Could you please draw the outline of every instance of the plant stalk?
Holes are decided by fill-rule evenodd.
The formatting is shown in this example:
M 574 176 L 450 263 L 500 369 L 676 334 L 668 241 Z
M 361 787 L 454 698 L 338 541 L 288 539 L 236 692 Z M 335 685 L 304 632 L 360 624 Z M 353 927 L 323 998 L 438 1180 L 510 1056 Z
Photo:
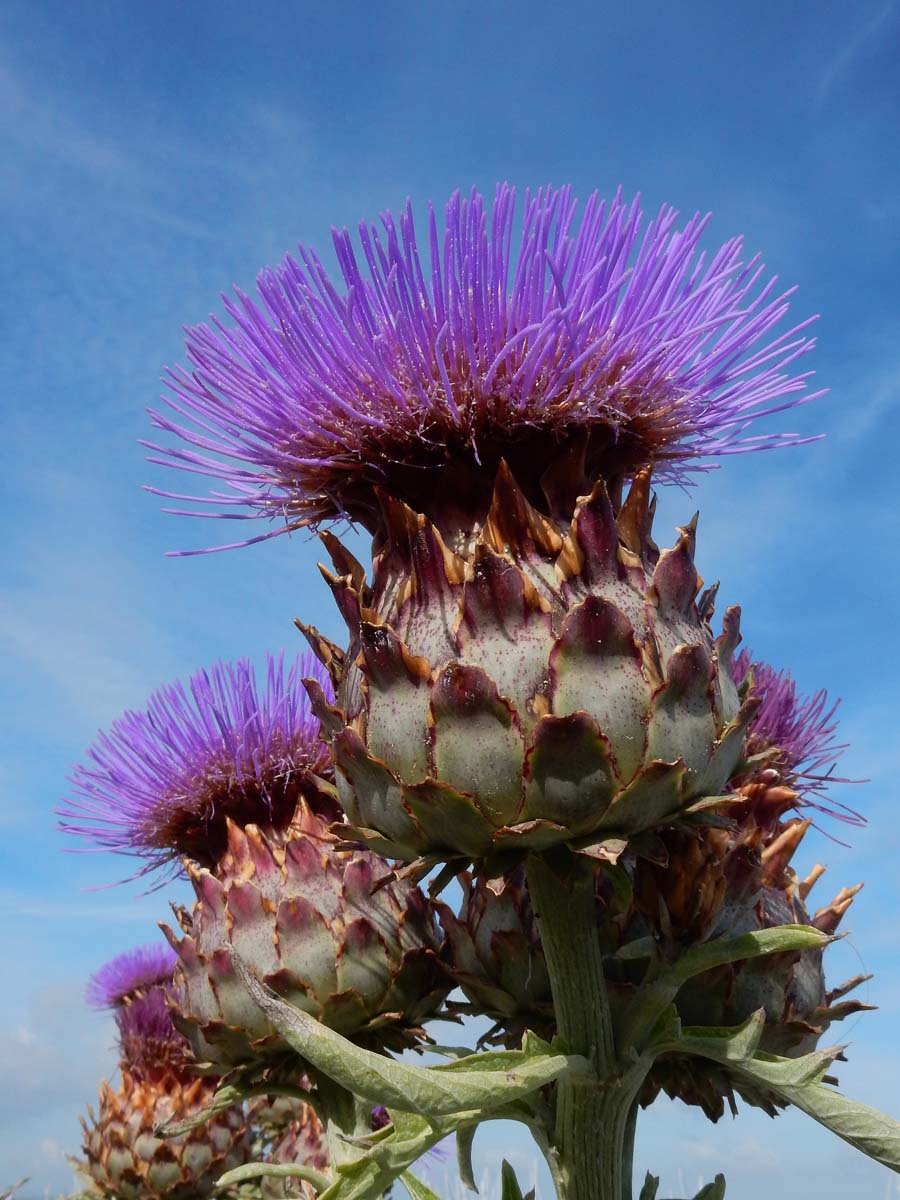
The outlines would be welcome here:
M 633 1076 L 623 1074 L 616 1048 L 603 968 L 594 895 L 593 867 L 573 857 L 567 860 L 565 878 L 561 878 L 544 859 L 532 855 L 526 868 L 528 884 L 551 980 L 558 1033 L 570 1053 L 582 1055 L 592 1063 L 593 1074 L 561 1078 L 557 1085 L 554 1143 L 555 1163 L 554 1178 L 560 1200 L 631 1200 L 631 1144 L 634 1132 L 633 1109 L 635 1089 Z

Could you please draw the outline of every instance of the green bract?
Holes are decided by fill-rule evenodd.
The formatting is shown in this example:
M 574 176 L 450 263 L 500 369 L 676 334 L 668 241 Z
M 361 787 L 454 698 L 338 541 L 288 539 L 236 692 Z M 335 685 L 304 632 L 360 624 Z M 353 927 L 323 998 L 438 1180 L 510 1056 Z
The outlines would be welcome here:
M 500 466 L 490 510 L 481 528 L 451 550 L 435 525 L 397 501 L 382 495 L 386 534 L 375 555 L 371 587 L 358 563 L 330 536 L 325 537 L 339 574 L 325 573 L 351 634 L 347 656 L 309 627 L 303 629 L 335 680 L 339 708 L 329 707 L 315 682 L 308 685 L 324 729 L 331 737 L 341 801 L 358 836 L 378 850 L 411 860 L 423 856 L 482 858 L 496 851 L 542 848 L 565 841 L 627 835 L 658 825 L 703 797 L 718 794 L 736 766 L 755 699 L 740 702 L 732 674 L 732 653 L 739 639 L 737 609 L 728 609 L 719 639 L 710 632 L 711 592 L 696 600 L 701 583 L 694 564 L 694 525 L 683 528 L 674 547 L 660 553 L 652 541 L 649 472 L 639 473 L 618 513 L 600 480 L 587 497 L 571 498 L 567 516 L 551 519 L 532 508 L 505 467 Z
M 260 977 L 296 1005 L 330 1027 L 378 1045 L 402 1046 L 414 1037 L 421 1020 L 434 1011 L 450 985 L 438 955 L 441 941 L 425 895 L 409 883 L 392 883 L 373 892 L 374 884 L 388 872 L 388 865 L 369 852 L 343 849 L 326 824 L 301 800 L 289 836 L 279 841 L 251 825 L 243 829 L 229 822 L 229 852 L 216 874 L 190 865 L 189 872 L 198 899 L 191 914 L 179 913 L 184 938 L 165 930 L 180 959 L 176 972 L 179 1010 L 175 1021 L 191 1040 L 199 1060 L 226 1067 L 284 1052 L 284 1045 L 236 978 L 232 956 L 237 951 Z

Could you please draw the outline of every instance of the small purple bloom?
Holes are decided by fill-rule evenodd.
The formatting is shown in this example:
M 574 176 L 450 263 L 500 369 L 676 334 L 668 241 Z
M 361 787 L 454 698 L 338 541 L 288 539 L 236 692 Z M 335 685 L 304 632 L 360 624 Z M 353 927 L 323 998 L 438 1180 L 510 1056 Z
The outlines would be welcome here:
M 186 1038 L 176 1028 L 173 1022 L 166 988 L 156 987 L 118 1010 L 115 1017 L 118 1028 L 121 1065 L 135 1075 L 161 1071 L 167 1067 L 184 1069 L 191 1060 L 190 1046 Z
M 810 372 L 794 374 L 794 364 L 815 345 L 805 332 L 812 319 L 774 335 L 792 292 L 777 293 L 758 256 L 743 260 L 742 239 L 734 237 L 709 257 L 699 249 L 708 218 L 696 215 L 678 229 L 676 211 L 666 206 L 646 225 L 638 201 L 588 199 L 579 224 L 570 187 L 527 193 L 521 227 L 515 221 L 515 191 L 503 184 L 489 206 L 478 193 L 451 196 L 442 226 L 429 206 L 425 252 L 419 253 L 411 208 L 359 227 L 359 252 L 346 230 L 332 233 L 341 279 L 333 283 L 316 254 L 304 248 L 258 276 L 258 300 L 239 291 L 223 301 L 229 323 L 217 318 L 187 331 L 188 369 L 167 372 L 170 413 L 151 412 L 154 426 L 183 439 L 180 445 L 152 446 L 154 461 L 229 484 L 230 494 L 160 494 L 221 510 L 188 515 L 277 519 L 280 527 L 238 545 L 339 516 L 375 525 L 374 484 L 420 507 L 437 488 L 435 472 L 444 468 L 459 492 L 461 471 L 492 474 L 503 457 L 528 488 L 567 446 L 578 444 L 589 472 L 618 480 L 653 462 L 657 478 L 682 483 L 717 456 L 800 442 L 794 434 L 745 435 L 750 422 L 814 398 L 806 390 Z
M 176 957 L 168 945 L 163 943 L 138 947 L 119 955 L 103 966 L 89 981 L 86 991 L 87 1002 L 92 1008 L 113 1008 L 118 1029 L 121 1064 L 134 1075 L 144 1076 L 169 1069 L 184 1070 L 191 1057 L 188 1041 L 174 1026 L 169 1005 Z
M 162 941 L 125 951 L 107 963 L 90 978 L 86 990 L 86 1002 L 91 1007 L 99 1009 L 119 1009 L 147 991 L 171 983 L 177 956 L 167 943 Z
M 282 830 L 291 821 L 304 777 L 330 774 L 330 754 L 319 738 L 319 729 L 301 679 L 315 677 L 330 696 L 330 684 L 322 666 L 308 653 L 285 669 L 284 659 L 268 656 L 265 677 L 259 683 L 249 660 L 217 664 L 190 677 L 185 688 L 179 681 L 152 694 L 145 712 L 126 711 L 89 749 L 86 763 L 76 767 L 71 778 L 74 794 L 57 809 L 63 830 L 94 843 L 91 848 L 135 855 L 147 860 L 139 875 L 187 856 L 205 865 L 214 865 L 226 847 L 228 817 L 243 826 L 253 822 Z
M 734 675 L 739 686 L 753 669 L 755 694 L 761 698 L 761 704 L 747 731 L 747 754 L 772 753 L 771 764 L 781 773 L 787 783 L 803 796 L 805 804 L 852 824 L 865 825 L 865 819 L 848 807 L 833 801 L 824 802 L 824 794 L 832 784 L 855 782 L 835 775 L 836 762 L 848 745 L 836 742 L 839 700 L 830 704 L 825 689 L 803 698 L 790 671 L 778 671 L 768 664 L 753 661 L 749 650 L 745 649 L 736 657 Z

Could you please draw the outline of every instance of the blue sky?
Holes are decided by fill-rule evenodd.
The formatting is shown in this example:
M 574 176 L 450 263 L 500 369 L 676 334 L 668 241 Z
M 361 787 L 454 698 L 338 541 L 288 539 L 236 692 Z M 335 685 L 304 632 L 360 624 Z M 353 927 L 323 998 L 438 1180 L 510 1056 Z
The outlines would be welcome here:
M 0 9 L 0 194 L 8 283 L 0 298 L 4 377 L 2 470 L 5 572 L 0 580 L 0 705 L 5 736 L 0 768 L 0 936 L 11 984 L 0 997 L 0 1184 L 30 1172 L 35 1198 L 68 1186 L 64 1152 L 78 1148 L 77 1115 L 113 1062 L 109 1024 L 82 1009 L 84 977 L 115 952 L 152 937 L 170 894 L 84 890 L 122 877 L 124 864 L 108 857 L 63 855 L 51 814 L 71 763 L 124 706 L 140 706 L 152 688 L 213 660 L 298 646 L 289 618 L 300 613 L 336 638 L 341 632 L 315 568 L 316 544 L 296 538 L 209 558 L 164 559 L 166 548 L 201 544 L 211 527 L 165 517 L 139 484 L 163 479 L 138 448 L 163 365 L 181 360 L 180 325 L 203 319 L 232 282 L 250 288 L 257 270 L 303 241 L 328 255 L 328 230 L 412 200 L 442 202 L 454 187 L 573 182 L 577 193 L 641 190 L 648 208 L 713 209 L 712 239 L 741 232 L 785 283 L 800 284 L 795 313 L 821 312 L 815 366 L 830 394 L 779 425 L 829 436 L 814 446 L 729 461 L 694 491 L 663 496 L 660 532 L 700 507 L 699 564 L 706 578 L 721 578 L 724 600 L 744 603 L 746 637 L 758 653 L 795 671 L 803 686 L 842 696 L 848 773 L 873 780 L 848 798 L 871 819 L 847 850 L 814 830 L 803 847 L 801 863 L 829 862 L 821 903 L 842 884 L 867 879 L 830 972 L 835 982 L 866 965 L 880 1010 L 849 1029 L 851 1061 L 840 1071 L 846 1091 L 900 1113 L 900 971 L 897 966 L 898 750 L 895 682 L 898 509 L 894 497 L 900 415 L 900 161 L 898 157 L 900 9 L 896 3 L 597 4 L 412 3 L 248 6 L 236 3 L 6 2 Z M 900 1196 L 896 1182 L 798 1116 L 711 1124 L 668 1103 L 643 1118 L 638 1160 L 664 1176 L 662 1194 L 684 1194 L 726 1166 L 731 1200 L 768 1194 L 800 1200 Z M 488 1127 L 478 1144 L 487 1167 L 511 1144 L 527 1170 L 528 1146 Z

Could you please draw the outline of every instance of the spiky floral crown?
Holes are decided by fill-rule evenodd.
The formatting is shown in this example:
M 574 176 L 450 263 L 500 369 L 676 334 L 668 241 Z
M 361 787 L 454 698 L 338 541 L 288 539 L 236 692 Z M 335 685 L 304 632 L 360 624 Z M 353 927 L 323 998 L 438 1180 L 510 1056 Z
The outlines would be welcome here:
M 186 686 L 177 681 L 154 692 L 145 711 L 126 713 L 101 733 L 71 777 L 73 795 L 58 808 L 62 830 L 89 840 L 94 848 L 141 856 L 146 862 L 139 875 L 187 856 L 206 866 L 216 861 L 226 848 L 226 819 L 284 828 L 290 821 L 305 777 L 331 773 L 329 753 L 319 739 L 319 721 L 312 715 L 302 679 L 315 678 L 330 696 L 330 682 L 320 664 L 307 653 L 286 667 L 283 657 L 268 656 L 264 678 L 258 681 L 251 662 L 218 663 L 191 676 Z
M 377 485 L 445 527 L 440 504 L 469 505 L 463 521 L 475 522 L 487 507 L 495 468 L 505 459 L 532 502 L 545 509 L 540 483 L 562 453 L 574 451 L 586 480 L 602 475 L 612 484 L 652 462 L 660 479 L 684 482 L 713 457 L 803 440 L 785 432 L 746 436 L 751 421 L 813 398 L 806 390 L 809 373 L 793 374 L 793 364 L 815 344 L 803 333 L 810 320 L 770 337 L 788 308 L 789 292 L 779 293 L 756 256 L 744 261 L 741 238 L 732 238 L 709 258 L 699 247 L 709 217 L 695 216 L 678 230 L 676 211 L 665 206 L 645 225 L 638 200 L 588 198 L 578 227 L 570 188 L 527 194 L 520 228 L 516 225 L 515 191 L 503 185 L 489 207 L 477 192 L 450 197 L 442 230 L 433 208 L 428 209 L 428 257 L 419 252 L 410 204 L 398 219 L 384 213 L 382 227 L 360 224 L 361 261 L 346 230 L 332 233 L 342 282 L 333 283 L 316 254 L 305 248 L 259 276 L 257 301 L 238 290 L 223 302 L 230 324 L 217 318 L 187 331 L 188 369 L 168 371 L 168 410 L 152 412 L 153 425 L 182 439 L 180 444 L 152 445 L 153 461 L 226 482 L 231 491 L 200 496 L 163 491 L 158 494 L 217 509 L 189 515 L 277 519 L 278 527 L 238 545 L 341 515 L 378 528 Z

